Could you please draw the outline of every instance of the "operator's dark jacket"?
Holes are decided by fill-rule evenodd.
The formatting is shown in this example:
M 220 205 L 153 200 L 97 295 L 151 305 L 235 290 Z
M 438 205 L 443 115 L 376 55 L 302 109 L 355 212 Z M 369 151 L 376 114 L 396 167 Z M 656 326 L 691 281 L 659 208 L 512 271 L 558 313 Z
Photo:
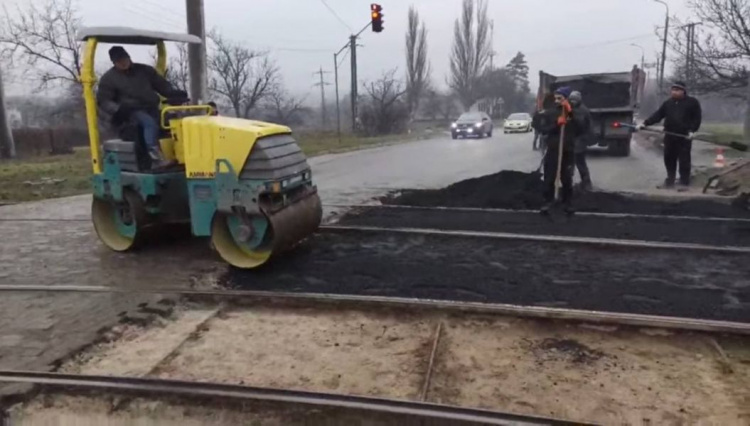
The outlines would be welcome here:
M 562 127 L 557 125 L 557 119 L 562 113 L 562 107 L 558 107 L 553 108 L 549 108 L 544 111 L 540 126 L 541 132 L 547 136 L 547 144 L 548 150 L 554 151 L 558 149 L 560 138 L 560 134 Z M 587 121 L 586 115 L 579 113 L 574 109 L 568 122 L 565 127 L 564 140 L 564 151 L 574 151 L 575 147 L 575 143 L 578 138 L 590 125 Z M 587 118 L 590 119 L 590 114 Z
M 702 120 L 702 111 L 700 103 L 694 98 L 686 95 L 683 99 L 670 99 L 664 102 L 658 110 L 650 117 L 644 121 L 644 125 L 651 126 L 664 120 L 664 131 L 686 135 L 691 132 L 695 132 L 699 130 Z
M 160 101 L 159 94 L 165 97 L 180 97 L 185 93 L 177 90 L 152 67 L 142 64 L 133 63 L 127 71 L 121 71 L 113 67 L 103 75 L 100 81 L 97 93 L 97 103 L 103 119 L 108 120 L 115 127 L 119 126 L 128 120 L 130 113 L 137 110 L 143 110 L 157 117 L 158 115 Z

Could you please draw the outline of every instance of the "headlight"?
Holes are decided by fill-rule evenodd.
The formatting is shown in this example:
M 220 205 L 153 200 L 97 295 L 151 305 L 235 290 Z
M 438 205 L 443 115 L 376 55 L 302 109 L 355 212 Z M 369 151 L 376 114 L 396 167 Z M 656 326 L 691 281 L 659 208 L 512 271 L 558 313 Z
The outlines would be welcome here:
M 475 127 L 476 126 L 477 127 L 481 127 L 482 125 L 481 121 L 480 123 L 476 123 Z
M 452 123 L 451 126 L 452 128 L 456 128 L 457 126 L 457 124 L 456 123 Z

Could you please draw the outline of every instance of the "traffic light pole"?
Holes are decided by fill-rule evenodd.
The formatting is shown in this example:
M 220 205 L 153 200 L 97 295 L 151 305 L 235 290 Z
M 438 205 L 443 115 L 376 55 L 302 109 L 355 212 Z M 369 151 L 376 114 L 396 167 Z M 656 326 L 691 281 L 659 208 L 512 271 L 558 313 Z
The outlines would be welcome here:
M 358 95 L 357 91 L 358 87 L 357 76 L 357 57 L 356 53 L 357 43 L 357 35 L 352 35 L 350 38 L 351 74 L 351 100 L 352 122 L 352 132 L 357 132 L 357 126 L 358 108 L 357 101 Z
M 356 53 L 357 45 L 357 38 L 372 25 L 372 22 L 368 22 L 357 34 L 350 36 L 349 48 L 351 49 L 350 55 L 351 57 L 351 99 L 352 121 L 352 131 L 356 132 L 357 128 L 358 108 L 358 91 L 357 68 L 357 57 Z

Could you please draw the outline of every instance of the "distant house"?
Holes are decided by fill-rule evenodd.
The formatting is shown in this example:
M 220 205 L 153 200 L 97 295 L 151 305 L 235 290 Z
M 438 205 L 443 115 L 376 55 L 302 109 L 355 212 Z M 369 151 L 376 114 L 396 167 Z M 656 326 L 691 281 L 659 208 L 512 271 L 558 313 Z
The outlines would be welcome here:
M 17 109 L 11 108 L 7 110 L 7 118 L 11 128 L 18 128 L 23 127 L 23 114 Z
M 477 101 L 468 111 L 479 111 L 483 112 L 487 114 L 493 118 L 501 118 L 504 111 L 504 104 L 502 99 L 488 98 L 484 98 Z

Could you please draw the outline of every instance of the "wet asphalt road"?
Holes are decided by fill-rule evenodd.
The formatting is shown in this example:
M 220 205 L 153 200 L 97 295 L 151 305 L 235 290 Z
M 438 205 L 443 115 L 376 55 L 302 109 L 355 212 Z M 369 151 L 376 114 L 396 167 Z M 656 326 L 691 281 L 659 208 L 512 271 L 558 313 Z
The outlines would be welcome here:
M 542 154 L 532 150 L 532 134 L 510 134 L 495 133 L 492 138 L 452 140 L 449 135 L 407 144 L 384 147 L 340 155 L 324 156 L 312 159 L 313 176 L 320 189 L 324 203 L 333 204 L 362 202 L 391 190 L 406 188 L 439 188 L 461 180 L 485 175 L 504 170 L 534 171 L 539 165 Z M 595 186 L 608 190 L 650 190 L 663 180 L 663 164 L 658 152 L 640 145 L 633 141 L 633 153 L 627 158 L 611 157 L 603 151 L 595 150 L 590 153 L 589 161 Z M 696 159 L 697 166 L 711 160 L 697 152 Z

